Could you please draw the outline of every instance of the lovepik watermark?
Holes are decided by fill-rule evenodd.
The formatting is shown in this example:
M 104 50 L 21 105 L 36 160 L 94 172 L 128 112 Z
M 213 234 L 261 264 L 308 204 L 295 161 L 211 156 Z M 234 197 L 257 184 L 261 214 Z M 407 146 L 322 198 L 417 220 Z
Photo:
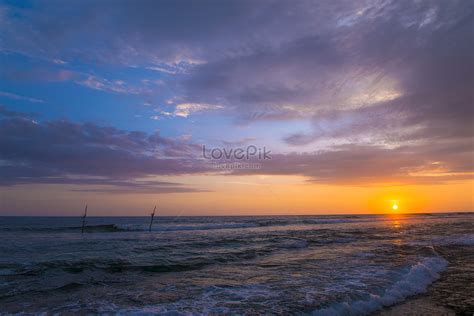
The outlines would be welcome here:
M 254 145 L 250 145 L 244 148 L 240 147 L 234 148 L 223 148 L 215 147 L 206 149 L 206 145 L 202 145 L 202 152 L 203 158 L 210 160 L 232 160 L 230 161 L 238 160 L 236 161 L 245 160 L 250 160 L 254 159 L 261 160 L 267 160 L 271 159 L 271 151 L 264 147 L 258 147 Z
M 258 147 L 254 145 L 250 145 L 245 147 L 228 148 L 220 147 L 215 147 L 207 148 L 204 144 L 202 147 L 202 154 L 203 158 L 211 162 L 211 167 L 218 170 L 257 170 L 262 168 L 260 161 L 268 160 L 272 159 L 270 150 L 265 147 Z

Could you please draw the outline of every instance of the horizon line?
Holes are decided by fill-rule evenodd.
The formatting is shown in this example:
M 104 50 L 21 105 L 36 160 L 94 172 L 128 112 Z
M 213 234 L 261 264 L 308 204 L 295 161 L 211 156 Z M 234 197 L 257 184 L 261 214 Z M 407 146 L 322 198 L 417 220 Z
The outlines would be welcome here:
M 396 212 L 374 213 L 345 213 L 329 214 L 325 213 L 317 214 L 270 214 L 266 215 L 262 214 L 244 215 L 246 214 L 235 215 L 237 214 L 231 215 L 155 215 L 155 217 L 260 217 L 283 216 L 351 216 L 374 215 L 418 215 L 441 214 L 451 214 L 470 213 L 474 213 L 474 209 L 469 211 L 444 211 L 422 212 Z M 78 215 L 0 215 L 0 217 L 82 217 L 79 213 Z M 150 215 L 91 215 L 87 218 L 100 217 L 150 217 Z

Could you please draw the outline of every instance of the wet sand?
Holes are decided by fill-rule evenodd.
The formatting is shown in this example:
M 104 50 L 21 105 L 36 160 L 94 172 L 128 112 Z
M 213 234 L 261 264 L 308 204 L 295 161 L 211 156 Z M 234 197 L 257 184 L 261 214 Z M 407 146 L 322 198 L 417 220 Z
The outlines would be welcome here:
M 394 306 L 375 315 L 380 316 L 397 316 L 402 315 L 406 316 L 413 315 L 440 315 L 447 316 L 456 315 L 455 311 L 439 305 L 429 297 L 418 297 Z

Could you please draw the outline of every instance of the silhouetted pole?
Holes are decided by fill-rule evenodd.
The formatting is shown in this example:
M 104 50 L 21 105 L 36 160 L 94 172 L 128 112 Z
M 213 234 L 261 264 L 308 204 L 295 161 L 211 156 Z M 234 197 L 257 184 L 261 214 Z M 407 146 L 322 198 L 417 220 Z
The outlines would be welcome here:
M 86 220 L 87 214 L 87 210 L 88 206 L 86 204 L 84 214 L 82 218 L 83 218 L 81 233 L 82 234 L 83 234 Z
M 149 232 L 151 232 L 153 221 L 155 215 L 156 207 L 155 205 L 152 215 L 151 213 L 151 219 L 149 227 Z

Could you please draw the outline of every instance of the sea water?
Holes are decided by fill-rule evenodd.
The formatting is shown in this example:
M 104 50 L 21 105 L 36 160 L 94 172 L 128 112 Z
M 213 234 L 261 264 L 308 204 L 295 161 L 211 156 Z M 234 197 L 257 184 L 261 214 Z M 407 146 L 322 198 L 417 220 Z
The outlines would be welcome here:
M 403 301 L 414 295 L 425 292 L 430 285 L 437 280 L 451 263 L 439 250 L 460 245 L 474 255 L 474 213 L 449 214 L 313 216 L 155 217 L 152 232 L 148 231 L 149 217 L 88 217 L 85 230 L 81 235 L 81 217 L 0 217 L 0 312 L 13 313 L 50 313 L 195 314 L 275 314 L 352 315 L 367 314 Z

